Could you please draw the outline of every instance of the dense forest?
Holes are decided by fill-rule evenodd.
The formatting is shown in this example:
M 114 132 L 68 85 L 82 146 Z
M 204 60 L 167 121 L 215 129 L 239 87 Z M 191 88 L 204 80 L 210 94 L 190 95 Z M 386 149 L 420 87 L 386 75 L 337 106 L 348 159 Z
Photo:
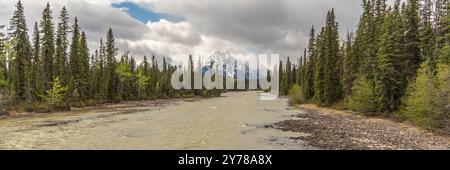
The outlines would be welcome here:
M 65 7 L 61 9 L 57 26 L 53 23 L 53 13 L 49 3 L 43 11 L 41 21 L 35 23 L 31 39 L 29 38 L 23 4 L 19 0 L 10 22 L 10 27 L 6 36 L 3 32 L 0 36 L 0 112 L 5 112 L 9 110 L 22 110 L 34 112 L 47 112 L 57 110 L 68 110 L 71 106 L 80 107 L 88 106 L 104 102 L 119 102 L 125 100 L 136 100 L 200 96 L 207 97 L 221 95 L 219 90 L 189 90 L 175 91 L 171 86 L 171 76 L 177 67 L 169 64 L 164 57 L 160 62 L 153 55 L 149 60 L 146 56 L 141 64 L 137 64 L 134 57 L 127 52 L 118 58 L 118 51 L 112 29 L 108 30 L 105 39 L 100 40 L 98 48 L 91 54 L 89 49 L 86 35 L 79 26 L 78 18 L 74 18 L 73 25 L 69 25 L 69 14 Z M 189 55 L 190 63 L 193 64 L 193 58 Z
M 309 42 L 302 58 L 294 65 L 289 60 L 280 70 L 282 76 L 280 90 L 285 95 L 290 94 L 292 103 L 311 102 L 324 106 L 332 106 L 343 109 L 348 109 L 373 115 L 383 115 L 409 120 L 418 125 L 428 128 L 450 128 L 450 31 L 449 0 L 408 0 L 404 2 L 397 0 L 393 6 L 387 5 L 385 0 L 363 0 L 363 11 L 356 32 L 349 31 L 344 41 L 340 41 L 334 10 L 329 11 L 326 17 L 325 26 L 316 33 L 315 27 L 311 29 Z
M 415 0 L 397 1 L 392 5 L 387 5 L 386 0 L 362 0 L 363 11 L 356 32 L 349 31 L 344 40 L 340 39 L 334 8 L 327 13 L 324 26 L 319 30 L 311 28 L 309 41 L 302 57 L 294 60 L 288 57 L 286 62 L 280 61 L 280 95 L 290 95 L 292 104 L 308 102 L 320 105 L 352 110 L 369 114 L 383 115 L 406 119 L 426 128 L 449 128 L 450 122 L 450 31 L 449 0 Z M 138 64 L 133 56 L 128 52 L 119 56 L 112 28 L 108 30 L 104 39 L 99 40 L 99 49 L 89 50 L 86 34 L 78 24 L 78 17 L 70 20 L 68 11 L 63 7 L 60 11 L 57 26 L 53 20 L 53 12 L 49 4 L 43 9 L 41 22 L 35 22 L 30 39 L 22 3 L 18 0 L 6 35 L 3 30 L 5 26 L 0 26 L 0 112 L 11 110 L 22 110 L 36 112 L 46 112 L 93 105 L 105 102 L 119 102 L 125 100 L 148 100 L 162 98 L 171 98 L 201 96 L 207 97 L 220 95 L 221 90 L 187 90 L 175 91 L 171 86 L 171 75 L 179 66 L 170 65 L 165 58 L 159 62 L 154 55 Z M 194 68 L 193 57 L 189 56 L 190 68 Z

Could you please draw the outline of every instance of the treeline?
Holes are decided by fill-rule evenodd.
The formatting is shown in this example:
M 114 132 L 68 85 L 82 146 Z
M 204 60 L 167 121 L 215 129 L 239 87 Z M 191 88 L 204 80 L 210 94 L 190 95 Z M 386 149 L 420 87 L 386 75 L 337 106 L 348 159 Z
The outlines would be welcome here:
M 54 110 L 67 110 L 72 106 L 81 107 L 96 104 L 100 102 L 117 102 L 125 100 L 135 100 L 200 96 L 215 96 L 220 95 L 220 91 L 214 90 L 189 90 L 175 91 L 171 85 L 171 76 L 177 67 L 167 63 L 165 57 L 161 63 L 153 55 L 149 62 L 146 56 L 143 62 L 138 65 L 134 57 L 126 53 L 117 60 L 118 51 L 112 29 L 108 30 L 105 40 L 100 40 L 100 46 L 92 55 L 88 47 L 87 36 L 78 24 L 78 18 L 74 18 L 72 25 L 70 25 L 68 12 L 64 6 L 58 16 L 59 21 L 55 28 L 51 7 L 48 3 L 42 13 L 41 21 L 35 23 L 31 40 L 28 35 L 28 29 L 22 3 L 18 1 L 15 12 L 11 18 L 7 36 L 2 32 L 0 36 L 0 112 L 5 112 L 9 109 L 26 109 L 26 111 L 46 112 Z M 190 63 L 193 64 L 191 56 Z M 1 25 L 0 29 L 5 28 Z
M 450 31 L 449 0 L 408 0 L 404 2 L 397 0 L 393 6 L 388 6 L 384 0 L 363 0 L 363 10 L 358 27 L 355 33 L 349 32 L 344 41 L 340 42 L 334 10 L 329 11 L 327 15 L 325 25 L 317 34 L 314 26 L 311 30 L 309 42 L 302 58 L 295 65 L 288 61 L 281 71 L 281 94 L 288 95 L 290 88 L 293 102 L 313 102 L 323 106 L 334 106 L 345 109 L 349 109 L 370 114 L 382 114 L 407 119 L 421 126 L 429 128 L 450 128 Z

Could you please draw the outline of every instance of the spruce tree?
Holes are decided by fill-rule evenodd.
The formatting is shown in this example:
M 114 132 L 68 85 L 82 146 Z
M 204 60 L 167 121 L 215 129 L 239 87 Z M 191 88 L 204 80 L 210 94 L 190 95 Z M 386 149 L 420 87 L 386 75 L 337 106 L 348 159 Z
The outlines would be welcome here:
M 105 48 L 106 68 L 105 67 L 107 76 L 106 74 L 108 84 L 107 89 L 107 98 L 110 100 L 117 100 L 118 95 L 117 92 L 117 78 L 115 73 L 116 67 L 116 60 L 115 58 L 117 54 L 118 49 L 116 47 L 114 35 L 112 29 L 109 29 L 106 38 Z
M 71 76 L 70 80 L 69 95 L 71 95 L 72 101 L 75 102 L 79 102 L 81 99 L 81 91 L 80 93 L 82 87 L 81 82 L 82 84 L 82 62 L 80 56 L 80 32 L 78 22 L 78 18 L 76 17 L 75 16 L 74 23 L 72 30 L 72 38 L 70 48 L 70 52 L 69 56 L 70 60 L 70 76 Z
M 67 74 L 68 62 L 68 45 L 69 47 L 68 37 L 67 37 L 70 29 L 69 26 L 69 16 L 67 11 L 65 7 L 63 7 L 60 13 L 58 26 L 57 29 L 56 42 L 55 63 L 55 77 L 60 77 L 62 85 L 67 85 L 67 84 L 69 80 L 69 74 Z
M 6 80 L 7 76 L 6 75 L 7 71 L 6 58 L 6 49 L 5 40 L 4 36 L 5 36 L 2 31 L 3 31 L 4 25 L 0 25 L 0 93 L 7 85 Z
M 80 93 L 83 100 L 87 99 L 89 95 L 89 83 L 88 85 L 89 79 L 89 56 L 89 51 L 87 43 L 87 38 L 84 31 L 83 33 L 82 31 L 81 36 L 79 48 L 79 53 L 80 69 L 79 73 L 80 73 L 79 85 Z
M 399 104 L 401 96 L 403 95 L 402 90 L 404 90 L 404 85 L 406 85 L 406 78 L 402 68 L 404 68 L 404 64 L 402 60 L 405 54 L 403 52 L 402 40 L 403 32 L 401 26 L 402 20 L 399 9 L 398 10 L 398 3 L 394 8 L 394 10 L 388 14 L 383 25 L 382 30 L 383 34 L 380 38 L 380 48 L 378 52 L 378 57 L 379 73 L 377 79 L 377 93 L 379 97 L 378 101 L 380 102 L 379 111 L 384 112 L 384 111 L 391 112 L 395 110 Z
M 405 60 L 403 61 L 404 65 L 403 71 L 408 79 L 414 78 L 422 60 L 420 55 L 419 42 L 420 42 L 419 37 L 420 16 L 419 13 L 419 5 L 418 0 L 408 0 L 408 3 L 406 4 L 406 8 L 404 12 L 405 23 L 404 27 L 404 50 Z M 398 90 L 404 91 L 406 87 L 406 82 L 404 88 Z
M 10 21 L 9 38 L 12 43 L 12 54 L 13 60 L 10 66 L 12 67 L 11 69 L 13 70 L 11 80 L 13 83 L 16 100 L 21 101 L 25 101 L 26 99 L 30 99 L 30 94 L 26 94 L 30 91 L 29 86 L 29 70 L 31 55 L 31 49 L 29 41 L 28 32 L 23 6 L 20 0 L 16 5 L 16 9 Z
M 426 62 L 427 63 L 427 67 L 430 72 L 435 72 L 436 60 L 436 56 L 434 55 L 435 47 L 435 36 L 433 30 L 433 1 L 431 0 L 424 0 L 422 6 L 420 13 L 421 11 L 421 17 L 420 38 L 420 45 L 419 43 L 421 60 Z
M 316 98 L 318 103 L 322 105 L 329 105 L 334 103 L 340 100 L 342 96 L 342 88 L 340 82 L 340 67 L 339 44 L 338 25 L 335 19 L 334 9 L 332 9 L 327 15 L 325 27 L 322 29 L 320 40 L 317 45 L 319 49 L 318 56 L 318 61 L 316 64 L 316 69 L 318 73 L 316 73 L 317 84 L 316 91 Z
M 43 88 L 43 84 L 44 80 L 43 79 L 42 68 L 41 55 L 40 42 L 41 42 L 39 30 L 37 21 L 34 27 L 33 40 L 34 44 L 33 45 L 33 55 L 32 62 L 31 70 L 32 68 L 31 82 L 33 94 L 34 99 L 40 99 L 43 94 L 44 96 L 45 89 Z
M 304 75 L 305 73 L 304 80 L 304 84 L 303 89 L 305 97 L 306 100 L 311 99 L 314 95 L 315 89 L 314 84 L 315 80 L 315 76 L 316 60 L 315 62 L 316 54 L 316 37 L 314 27 L 314 25 L 311 29 L 309 36 L 309 40 L 307 48 L 308 55 L 306 56 L 305 55 L 305 60 L 304 65 L 305 63 L 305 68 Z M 306 57 L 307 59 L 307 61 L 306 62 Z
M 325 65 L 326 60 L 325 51 L 326 47 L 324 43 L 324 35 L 325 29 L 323 28 L 322 27 L 321 31 L 317 37 L 316 42 L 317 49 L 316 54 L 315 63 L 314 61 L 315 67 L 315 69 L 314 74 L 315 72 L 314 87 L 315 90 L 314 95 L 314 99 L 317 103 L 322 104 L 326 102 L 325 95 L 325 77 L 324 79 L 325 73 Z
M 351 95 L 352 88 L 354 80 L 357 78 L 358 70 L 358 60 L 354 56 L 352 52 L 353 34 L 349 32 L 348 31 L 346 41 L 344 42 L 343 57 L 343 73 L 342 82 L 343 92 L 343 96 L 347 96 Z
M 450 54 L 449 56 L 450 46 L 450 7 L 449 0 L 442 0 L 440 5 L 438 9 L 439 9 L 440 13 L 438 18 L 438 22 L 436 30 L 437 37 L 436 38 L 436 45 L 435 50 L 436 50 L 435 54 L 438 58 L 437 59 L 437 63 L 446 64 L 450 63 Z
M 43 71 L 43 85 L 45 90 L 49 90 L 51 87 L 51 83 L 53 82 L 54 62 L 55 47 L 54 38 L 54 31 L 52 17 L 52 11 L 51 11 L 49 3 L 48 2 L 42 14 L 42 19 L 40 25 L 40 27 L 42 35 L 42 40 L 41 38 L 42 44 L 41 52 Z

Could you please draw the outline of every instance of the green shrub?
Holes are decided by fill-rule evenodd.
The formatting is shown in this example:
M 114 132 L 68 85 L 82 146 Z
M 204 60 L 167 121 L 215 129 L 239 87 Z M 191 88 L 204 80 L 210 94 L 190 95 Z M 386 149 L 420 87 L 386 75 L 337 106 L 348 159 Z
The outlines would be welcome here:
M 356 80 L 354 85 L 352 89 L 352 95 L 345 99 L 344 100 L 344 101 L 349 109 L 354 111 L 363 112 L 376 112 L 377 101 L 376 98 L 376 94 L 374 91 L 374 87 L 373 83 L 366 78 L 362 76 Z
M 305 102 L 305 97 L 301 86 L 297 85 L 294 85 L 290 90 L 288 95 L 289 99 L 289 104 L 291 105 L 300 104 Z
M 35 102 L 30 105 L 25 106 L 25 111 L 29 112 L 42 113 L 48 113 L 53 111 L 52 106 L 48 104 L 43 102 Z
M 450 85 L 450 70 L 448 65 L 439 65 L 437 68 L 437 74 L 435 78 L 426 71 L 426 67 L 424 65 L 419 71 L 415 82 L 409 86 L 407 96 L 403 100 L 403 108 L 396 113 L 399 117 L 406 119 L 417 125 L 428 129 L 443 128 L 450 126 L 448 122 L 450 115 L 449 117 Z

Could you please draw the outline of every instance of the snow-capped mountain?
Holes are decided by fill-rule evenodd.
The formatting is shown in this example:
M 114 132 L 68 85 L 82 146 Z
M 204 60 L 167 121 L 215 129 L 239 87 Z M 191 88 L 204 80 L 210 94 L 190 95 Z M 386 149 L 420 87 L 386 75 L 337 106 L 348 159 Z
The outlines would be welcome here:
M 248 63 L 251 62 L 256 62 L 254 61 L 248 61 L 248 59 L 241 57 L 237 57 L 233 55 L 229 52 L 225 52 L 217 51 L 208 56 L 207 58 L 203 59 L 203 65 L 200 70 L 204 73 L 211 69 L 211 66 L 215 67 L 216 65 L 220 63 L 228 66 L 232 66 L 235 61 L 237 65 L 235 70 L 241 71 L 245 71 L 245 77 L 248 79 L 252 80 L 256 80 L 257 79 L 258 71 L 256 66 L 255 65 L 256 68 L 248 68 Z M 225 73 L 227 77 L 234 77 L 236 73 L 235 72 L 234 68 L 230 69 L 225 69 L 224 71 L 224 75 Z M 263 73 L 260 73 L 264 78 L 267 74 L 267 72 Z M 198 67 L 196 71 L 200 71 Z M 264 65 L 259 67 L 264 67 L 265 69 Z

